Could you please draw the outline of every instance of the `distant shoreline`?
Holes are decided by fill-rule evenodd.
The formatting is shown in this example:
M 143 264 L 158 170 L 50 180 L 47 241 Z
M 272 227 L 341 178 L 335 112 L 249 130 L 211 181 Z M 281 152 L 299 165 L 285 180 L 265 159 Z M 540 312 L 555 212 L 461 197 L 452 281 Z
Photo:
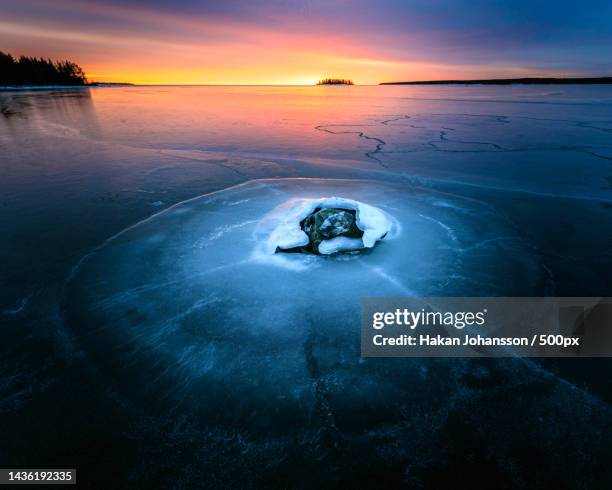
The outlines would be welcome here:
M 378 85 L 501 85 L 524 84 L 612 84 L 612 77 L 576 78 L 542 78 L 535 77 L 533 78 L 520 78 L 498 79 L 459 80 L 444 80 L 422 81 L 394 82 L 383 82 Z
M 368 86 L 409 85 L 528 85 L 544 85 L 548 84 L 559 85 L 569 85 L 573 84 L 580 85 L 612 85 L 612 77 L 599 77 L 597 78 L 528 78 L 506 79 L 460 80 L 408 81 L 410 82 L 384 82 L 374 85 L 361 85 Z M 65 90 L 113 87 L 314 87 L 309 84 L 298 85 L 276 84 L 139 84 L 124 82 L 120 83 L 106 82 L 97 82 L 80 85 L 0 85 L 0 92 L 16 91 L 57 90 Z

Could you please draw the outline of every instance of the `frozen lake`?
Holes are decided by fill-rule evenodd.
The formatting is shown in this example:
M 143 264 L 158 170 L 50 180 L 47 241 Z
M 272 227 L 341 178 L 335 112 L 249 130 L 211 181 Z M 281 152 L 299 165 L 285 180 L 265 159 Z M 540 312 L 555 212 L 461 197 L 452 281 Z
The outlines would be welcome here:
M 578 482 L 586 472 L 612 482 L 609 468 L 599 466 L 612 452 L 601 432 L 612 423 L 610 362 L 602 360 L 528 362 L 507 360 L 363 360 L 359 358 L 358 299 L 363 295 L 484 296 L 610 296 L 612 289 L 612 87 L 608 86 L 514 86 L 254 87 L 120 87 L 72 90 L 0 92 L 0 317 L 4 338 L 0 352 L 0 406 L 3 461 L 18 467 L 32 452 L 19 441 L 38 441 L 36 456 L 61 466 L 75 459 L 104 481 L 97 464 L 100 448 L 109 448 L 112 470 L 142 484 L 162 487 L 173 477 L 188 486 L 205 474 L 236 485 L 253 480 L 272 485 L 302 485 L 314 469 L 337 482 L 352 478 L 440 484 L 436 469 L 445 468 L 448 476 L 482 470 L 467 457 L 490 458 L 492 486 L 500 475 L 521 482 L 533 476 L 532 458 L 543 460 L 538 477 L 543 483 Z M 282 262 L 254 260 L 263 216 L 290 199 L 331 197 L 353 198 L 378 206 L 396 220 L 400 231 L 368 252 L 346 258 L 289 256 Z

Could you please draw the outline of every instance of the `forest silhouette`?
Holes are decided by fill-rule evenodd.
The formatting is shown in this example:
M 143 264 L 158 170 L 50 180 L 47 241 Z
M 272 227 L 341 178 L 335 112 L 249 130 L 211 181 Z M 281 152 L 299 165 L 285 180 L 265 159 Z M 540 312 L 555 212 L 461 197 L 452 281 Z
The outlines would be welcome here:
M 316 85 L 354 85 L 353 81 L 349 79 L 331 78 L 325 78 L 318 81 Z
M 75 63 L 66 60 L 54 61 L 47 59 L 23 56 L 16 58 L 9 54 L 0 51 L 0 86 L 41 85 L 83 85 L 87 84 L 87 79 L 82 68 Z

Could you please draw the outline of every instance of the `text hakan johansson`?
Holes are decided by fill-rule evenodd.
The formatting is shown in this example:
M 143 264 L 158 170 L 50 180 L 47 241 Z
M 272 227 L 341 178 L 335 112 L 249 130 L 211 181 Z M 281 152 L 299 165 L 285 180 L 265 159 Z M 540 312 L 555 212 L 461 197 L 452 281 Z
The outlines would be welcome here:
M 457 337 L 446 337 L 439 335 L 420 334 L 418 338 L 409 335 L 404 334 L 394 337 L 384 337 L 381 335 L 374 335 L 372 340 L 374 345 L 379 346 L 529 346 L 529 339 L 522 337 L 484 337 L 480 335 L 472 336 L 465 334 L 463 341 Z

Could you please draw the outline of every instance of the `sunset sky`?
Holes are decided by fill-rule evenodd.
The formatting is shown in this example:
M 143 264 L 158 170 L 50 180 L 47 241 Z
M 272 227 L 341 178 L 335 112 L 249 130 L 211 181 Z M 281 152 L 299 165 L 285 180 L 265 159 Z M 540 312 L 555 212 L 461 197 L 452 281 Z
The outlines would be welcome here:
M 214 2 L 190 0 L 179 2 L 168 0 L 0 0 L 0 50 L 14 54 L 69 59 L 82 66 L 91 80 L 156 84 L 311 84 L 324 77 L 350 78 L 361 84 L 406 80 L 485 78 L 525 76 L 600 76 L 612 74 L 612 4 L 609 0 L 595 1 L 480 0 L 461 2 L 454 0 L 280 0 L 262 1 L 228 0 Z

